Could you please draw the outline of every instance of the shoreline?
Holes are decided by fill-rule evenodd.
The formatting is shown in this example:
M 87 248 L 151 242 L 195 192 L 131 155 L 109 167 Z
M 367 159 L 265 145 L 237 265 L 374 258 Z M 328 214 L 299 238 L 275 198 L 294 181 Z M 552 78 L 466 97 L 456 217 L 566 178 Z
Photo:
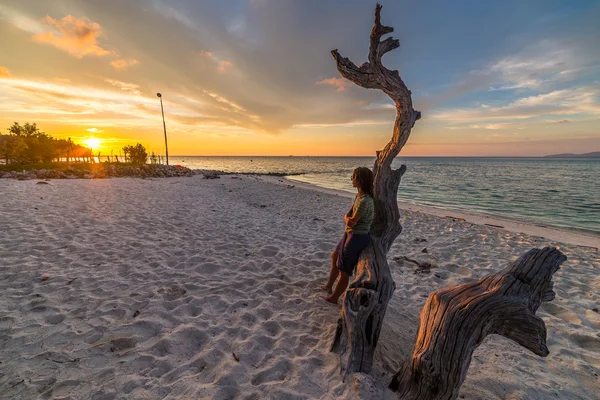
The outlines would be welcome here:
M 541 237 L 558 242 L 585 247 L 597 252 L 600 247 L 600 234 L 575 228 L 550 226 L 528 221 L 523 221 L 506 217 L 466 211 L 462 210 L 424 205 L 398 200 L 398 206 L 400 210 L 408 210 L 439 217 L 452 219 L 503 230 L 514 233 L 521 233 L 533 236 Z M 84 175 L 80 172 L 77 176 L 68 177 L 64 176 L 55 176 L 54 171 L 44 170 L 37 170 L 18 172 L 0 172 L 0 178 L 12 178 L 17 179 L 17 175 L 28 175 L 24 180 L 45 179 L 58 179 L 73 178 L 88 179 L 124 177 L 141 178 L 158 178 L 200 175 L 212 177 L 221 175 L 228 176 L 260 176 L 265 182 L 274 183 L 281 181 L 309 190 L 353 199 L 353 194 L 343 190 L 327 188 L 310 183 L 289 179 L 290 174 L 237 172 L 229 172 L 214 170 L 179 168 L 159 165 L 166 170 L 159 174 L 144 176 L 134 167 L 124 164 L 123 167 L 136 173 L 120 175 L 116 174 Z
M 600 247 L 600 235 L 595 235 L 590 232 L 583 232 L 574 228 L 546 226 L 537 224 L 532 222 L 525 222 L 502 217 L 466 212 L 463 210 L 420 205 L 399 200 L 398 203 L 400 210 L 409 210 L 439 217 L 460 220 L 477 225 L 482 225 L 515 233 L 523 233 L 532 236 L 542 237 L 551 240 L 584 247 L 589 248 L 593 251 L 597 251 Z M 309 183 L 297 181 L 283 177 L 278 177 L 288 183 L 304 189 L 350 198 L 355 197 L 352 193 L 336 189 L 330 189 Z M 261 175 L 268 181 L 275 183 L 277 178 L 265 175 Z

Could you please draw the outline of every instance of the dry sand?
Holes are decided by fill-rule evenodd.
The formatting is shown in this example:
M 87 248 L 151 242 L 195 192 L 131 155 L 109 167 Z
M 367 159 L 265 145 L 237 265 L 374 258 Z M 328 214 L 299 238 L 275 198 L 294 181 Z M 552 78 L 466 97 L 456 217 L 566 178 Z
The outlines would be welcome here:
M 60 180 L 42 186 L 33 181 L 0 180 L 0 398 L 5 399 L 310 399 L 357 398 L 352 379 L 340 382 L 338 356 L 327 352 L 339 309 L 321 300 L 318 285 L 324 283 L 329 266 L 329 255 L 344 229 L 342 217 L 351 201 L 346 195 L 309 190 L 280 179 L 247 176 L 205 180 L 198 176 L 191 178 L 148 179 Z M 600 263 L 597 238 L 576 239 L 558 230 L 562 242 L 496 228 L 406 209 L 401 212 L 404 230 L 388 254 L 397 289 L 388 309 L 371 378 L 380 385 L 376 398 L 394 398 L 383 386 L 412 350 L 420 311 L 430 291 L 475 279 L 500 269 L 531 248 L 556 245 L 569 257 L 555 276 L 556 300 L 542 305 L 538 313 L 547 323 L 550 355 L 545 359 L 535 356 L 507 339 L 491 335 L 476 351 L 460 396 L 467 399 L 597 399 L 600 392 Z M 415 264 L 393 260 L 403 256 L 437 264 L 429 273 L 415 273 Z

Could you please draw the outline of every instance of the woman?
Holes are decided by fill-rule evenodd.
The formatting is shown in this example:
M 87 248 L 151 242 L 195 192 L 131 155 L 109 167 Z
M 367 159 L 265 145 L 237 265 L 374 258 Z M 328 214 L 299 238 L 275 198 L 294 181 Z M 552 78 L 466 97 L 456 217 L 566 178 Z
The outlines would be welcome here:
M 358 191 L 352 207 L 344 217 L 346 225 L 345 233 L 333 252 L 331 256 L 332 261 L 328 283 L 320 287 L 330 294 L 323 299 L 336 305 L 339 298 L 347 288 L 349 279 L 353 274 L 361 252 L 369 243 L 369 232 L 374 216 L 374 205 L 372 196 L 373 174 L 369 168 L 359 167 L 354 170 L 352 176 L 352 184 Z M 334 291 L 333 286 L 339 275 L 339 281 Z

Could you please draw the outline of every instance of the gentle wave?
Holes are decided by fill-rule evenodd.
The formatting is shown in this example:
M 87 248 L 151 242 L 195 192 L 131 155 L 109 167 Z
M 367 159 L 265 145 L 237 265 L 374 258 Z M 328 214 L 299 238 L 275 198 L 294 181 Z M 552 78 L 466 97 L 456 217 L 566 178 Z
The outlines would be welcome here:
M 550 226 L 573 228 L 600 234 L 600 186 L 597 182 L 600 175 L 600 160 L 569 160 L 534 158 L 493 158 L 410 157 L 395 160 L 391 168 L 399 168 L 401 164 L 407 165 L 407 171 L 403 177 L 398 192 L 398 199 L 413 203 L 447 209 L 457 209 Z M 375 157 L 181 157 L 181 164 L 191 168 L 220 170 L 227 172 L 284 175 L 298 181 L 314 184 L 323 187 L 354 192 L 350 179 L 353 168 L 360 166 L 373 167 Z

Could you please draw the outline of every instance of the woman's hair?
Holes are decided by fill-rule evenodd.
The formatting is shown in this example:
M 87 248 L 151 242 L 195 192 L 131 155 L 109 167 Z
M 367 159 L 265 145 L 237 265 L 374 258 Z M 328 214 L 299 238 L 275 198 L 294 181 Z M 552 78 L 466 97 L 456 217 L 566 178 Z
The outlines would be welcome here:
M 353 178 L 356 178 L 357 183 L 359 188 L 362 192 L 367 194 L 372 197 L 373 195 L 373 175 L 372 171 L 368 168 L 364 167 L 357 167 L 353 172 Z

